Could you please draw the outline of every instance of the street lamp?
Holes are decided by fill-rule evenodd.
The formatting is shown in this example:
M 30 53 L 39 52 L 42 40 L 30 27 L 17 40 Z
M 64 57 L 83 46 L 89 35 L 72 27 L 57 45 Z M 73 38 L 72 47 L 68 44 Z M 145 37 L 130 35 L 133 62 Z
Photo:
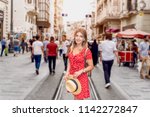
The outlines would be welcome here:
M 63 29 L 64 27 L 63 31 L 67 31 L 65 30 L 66 28 L 66 20 L 64 19 L 63 21 L 64 25 Z M 64 17 L 64 18 L 68 16 L 68 14 L 66 13 L 62 13 L 62 17 Z M 65 21 L 64 22 L 64 20 L 65 20 Z
M 11 0 L 11 16 L 10 29 L 11 36 L 10 37 L 10 42 L 9 53 L 13 53 L 13 40 L 14 36 L 13 25 L 13 0 Z
M 139 15 L 142 16 L 143 16 L 144 12 L 143 11 L 146 6 L 146 3 L 142 0 L 141 0 L 138 5 L 139 5 L 139 9 L 140 7 L 139 11 Z
M 88 27 L 87 26 L 88 26 L 87 23 L 88 18 L 91 18 L 92 17 L 91 14 L 86 14 L 85 16 L 86 18 L 86 31 Z
M 142 0 L 139 2 L 139 4 L 140 10 L 143 11 L 146 6 L 146 3 Z
M 86 19 L 86 23 L 85 27 L 88 34 L 88 39 L 91 38 L 91 31 L 89 30 L 89 26 L 91 23 L 90 21 L 89 23 L 89 18 L 93 17 L 92 16 L 91 14 L 87 14 L 85 15 Z

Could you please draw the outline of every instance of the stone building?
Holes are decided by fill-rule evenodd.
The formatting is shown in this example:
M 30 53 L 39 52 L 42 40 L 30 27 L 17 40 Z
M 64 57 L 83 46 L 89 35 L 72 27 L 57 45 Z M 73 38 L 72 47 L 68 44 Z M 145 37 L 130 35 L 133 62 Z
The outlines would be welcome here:
M 145 31 L 150 33 L 150 1 L 148 0 L 97 0 L 96 17 L 96 34 L 99 35 L 107 31 L 111 31 L 115 32 L 131 28 L 135 28 L 139 30 Z
M 10 26 L 9 13 L 9 1 L 7 0 L 0 0 L 0 39 L 2 39 L 2 37 L 6 37 L 7 39 L 7 36 L 10 30 Z

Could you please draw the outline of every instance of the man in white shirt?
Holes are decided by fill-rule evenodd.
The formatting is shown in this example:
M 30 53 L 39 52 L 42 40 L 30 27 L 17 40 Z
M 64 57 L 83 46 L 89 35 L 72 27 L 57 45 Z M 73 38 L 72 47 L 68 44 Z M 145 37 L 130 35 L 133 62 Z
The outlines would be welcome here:
M 110 84 L 111 69 L 116 55 L 117 59 L 117 62 L 119 62 L 118 59 L 117 51 L 115 42 L 112 41 L 112 34 L 106 34 L 106 40 L 102 42 L 101 46 L 100 47 L 100 61 L 102 61 L 103 68 L 105 81 L 105 88 L 109 88 Z
M 33 47 L 32 52 L 34 56 L 35 62 L 36 74 L 38 75 L 39 74 L 39 70 L 41 61 L 41 59 L 43 52 L 43 44 L 40 40 L 39 42 L 39 37 L 37 34 L 36 39 L 37 40 L 33 42 L 32 47 L 32 49 Z

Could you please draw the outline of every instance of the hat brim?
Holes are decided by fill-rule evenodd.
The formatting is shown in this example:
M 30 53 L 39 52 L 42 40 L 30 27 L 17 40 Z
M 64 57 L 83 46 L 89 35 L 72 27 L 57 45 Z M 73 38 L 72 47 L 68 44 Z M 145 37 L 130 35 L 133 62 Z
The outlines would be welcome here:
M 81 89 L 82 90 L 80 81 L 76 78 L 74 78 L 71 76 L 67 78 L 69 79 L 67 80 L 66 83 L 66 89 L 68 89 L 68 86 L 70 82 L 68 80 L 69 80 L 73 79 L 74 81 L 74 83 L 75 81 L 78 86 L 78 87 L 75 92 L 74 89 L 70 89 L 70 91 L 68 91 L 74 95 L 77 95 L 81 93 Z M 70 86 L 69 88 L 71 88 Z M 73 81 L 72 80 L 72 82 L 73 82 Z

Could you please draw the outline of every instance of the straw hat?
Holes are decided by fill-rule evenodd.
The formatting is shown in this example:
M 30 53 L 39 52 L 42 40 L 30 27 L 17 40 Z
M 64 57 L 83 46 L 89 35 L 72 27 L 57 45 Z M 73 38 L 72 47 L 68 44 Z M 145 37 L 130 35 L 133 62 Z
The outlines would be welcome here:
M 71 93 L 75 95 L 78 95 L 81 91 L 81 86 L 80 82 L 77 78 L 73 78 L 73 76 L 71 75 L 69 75 L 67 80 L 66 83 L 66 87 L 67 91 L 69 91 Z

